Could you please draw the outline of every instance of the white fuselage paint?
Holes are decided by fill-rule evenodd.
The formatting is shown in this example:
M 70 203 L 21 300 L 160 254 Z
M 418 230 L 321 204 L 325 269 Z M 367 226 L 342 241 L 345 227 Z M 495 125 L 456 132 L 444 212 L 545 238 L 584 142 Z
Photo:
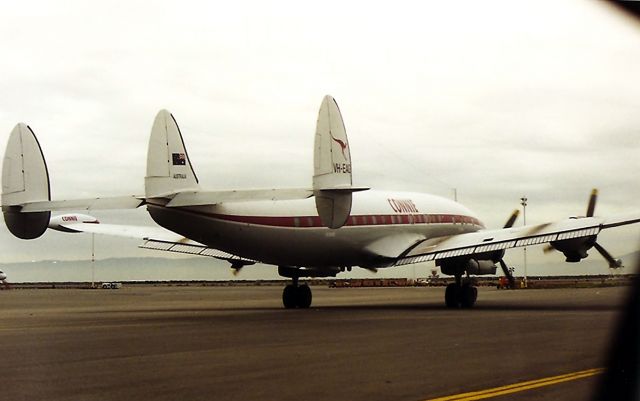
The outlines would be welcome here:
M 253 201 L 228 203 L 209 206 L 171 208 L 152 204 L 148 205 L 148 211 L 157 223 L 190 239 L 227 252 L 269 264 L 288 266 L 323 267 L 368 266 L 383 266 L 414 242 L 425 239 L 476 231 L 485 227 L 471 211 L 459 203 L 443 198 L 427 194 L 400 192 L 370 191 L 354 193 L 351 214 L 346 224 L 338 229 L 331 229 L 321 226 L 313 198 L 285 201 Z M 395 255 L 393 244 L 396 239 L 399 246 Z

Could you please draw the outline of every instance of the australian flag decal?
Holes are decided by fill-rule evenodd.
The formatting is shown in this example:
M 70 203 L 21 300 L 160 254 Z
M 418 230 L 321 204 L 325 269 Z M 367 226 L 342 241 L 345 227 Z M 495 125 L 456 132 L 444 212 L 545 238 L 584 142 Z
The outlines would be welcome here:
M 184 153 L 172 153 L 172 164 L 175 165 L 185 165 L 186 163 L 186 158 Z

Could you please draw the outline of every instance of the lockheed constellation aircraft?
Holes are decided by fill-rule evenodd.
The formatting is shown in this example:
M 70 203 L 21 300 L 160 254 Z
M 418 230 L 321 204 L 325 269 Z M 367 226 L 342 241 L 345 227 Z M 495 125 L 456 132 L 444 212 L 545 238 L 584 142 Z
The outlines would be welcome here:
M 136 237 L 143 240 L 142 248 L 207 256 L 229 261 L 234 269 L 258 262 L 278 266 L 279 275 L 293 279 L 284 289 L 282 298 L 285 308 L 309 308 L 313 297 L 309 286 L 299 284 L 299 279 L 306 277 L 328 277 L 355 266 L 373 270 L 434 260 L 443 273 L 456 278 L 445 290 L 445 302 L 448 307 L 472 307 L 476 301 L 477 291 L 468 276 L 495 274 L 498 265 L 511 277 L 503 258 L 507 249 L 545 243 L 564 254 L 567 262 L 578 262 L 587 257 L 588 249 L 595 247 L 614 268 L 621 265 L 596 240 L 600 230 L 640 222 L 640 214 L 606 218 L 594 216 L 596 192 L 592 193 L 585 216 L 536 225 L 514 227 L 517 211 L 509 218 L 503 228 L 488 230 L 474 213 L 459 203 L 437 196 L 421 193 L 377 191 L 352 185 L 352 168 L 349 143 L 340 111 L 334 99 L 326 95 L 320 107 L 314 141 L 314 174 L 310 188 L 239 190 L 202 190 L 191 163 L 175 118 L 166 110 L 159 111 L 154 121 L 149 141 L 144 196 L 133 196 L 72 200 L 51 200 L 48 171 L 41 148 L 31 128 L 21 122 L 14 128 L 9 138 L 3 163 L 2 182 L 2 208 L 7 228 L 19 239 L 32 239 L 41 236 L 48 228 L 69 232 L 85 232 Z M 152 219 L 161 227 L 147 227 L 100 224 L 94 217 L 73 213 L 51 217 L 51 211 L 77 211 L 101 209 L 135 208 L 145 206 Z

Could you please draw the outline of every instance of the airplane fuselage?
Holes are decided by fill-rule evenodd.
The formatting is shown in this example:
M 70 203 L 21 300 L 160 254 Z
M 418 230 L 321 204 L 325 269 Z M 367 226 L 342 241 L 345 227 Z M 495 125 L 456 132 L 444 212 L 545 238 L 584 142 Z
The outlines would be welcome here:
M 395 258 L 406 246 L 407 240 L 419 240 L 476 231 L 485 228 L 474 213 L 459 203 L 441 197 L 418 193 L 371 191 L 354 193 L 351 213 L 347 222 L 342 228 L 335 230 L 323 226 L 317 213 L 314 199 L 282 201 L 254 201 L 227 203 L 210 206 L 180 207 L 166 207 L 160 203 L 151 203 L 147 205 L 149 213 L 158 224 L 202 244 L 244 257 L 275 265 L 318 267 L 339 267 L 356 266 L 371 267 L 384 266 L 387 259 Z M 394 239 L 398 239 L 398 248 L 394 247 Z

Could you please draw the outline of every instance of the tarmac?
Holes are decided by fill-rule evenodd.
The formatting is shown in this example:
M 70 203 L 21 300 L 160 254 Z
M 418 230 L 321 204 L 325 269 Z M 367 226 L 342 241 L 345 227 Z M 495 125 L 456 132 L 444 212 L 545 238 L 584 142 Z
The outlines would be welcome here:
M 332 288 L 313 286 L 314 305 L 308 310 L 284 310 L 281 305 L 281 287 L 178 287 L 126 286 L 119 290 L 91 290 L 73 289 L 0 291 L 0 354 L 1 400 L 425 400 L 504 386 L 603 367 L 619 313 L 623 308 L 629 287 L 506 291 L 482 287 L 474 310 L 453 310 L 443 307 L 444 288 Z M 577 379 L 511 393 L 500 399 L 533 400 L 544 399 L 587 400 L 598 382 L 599 374 Z

